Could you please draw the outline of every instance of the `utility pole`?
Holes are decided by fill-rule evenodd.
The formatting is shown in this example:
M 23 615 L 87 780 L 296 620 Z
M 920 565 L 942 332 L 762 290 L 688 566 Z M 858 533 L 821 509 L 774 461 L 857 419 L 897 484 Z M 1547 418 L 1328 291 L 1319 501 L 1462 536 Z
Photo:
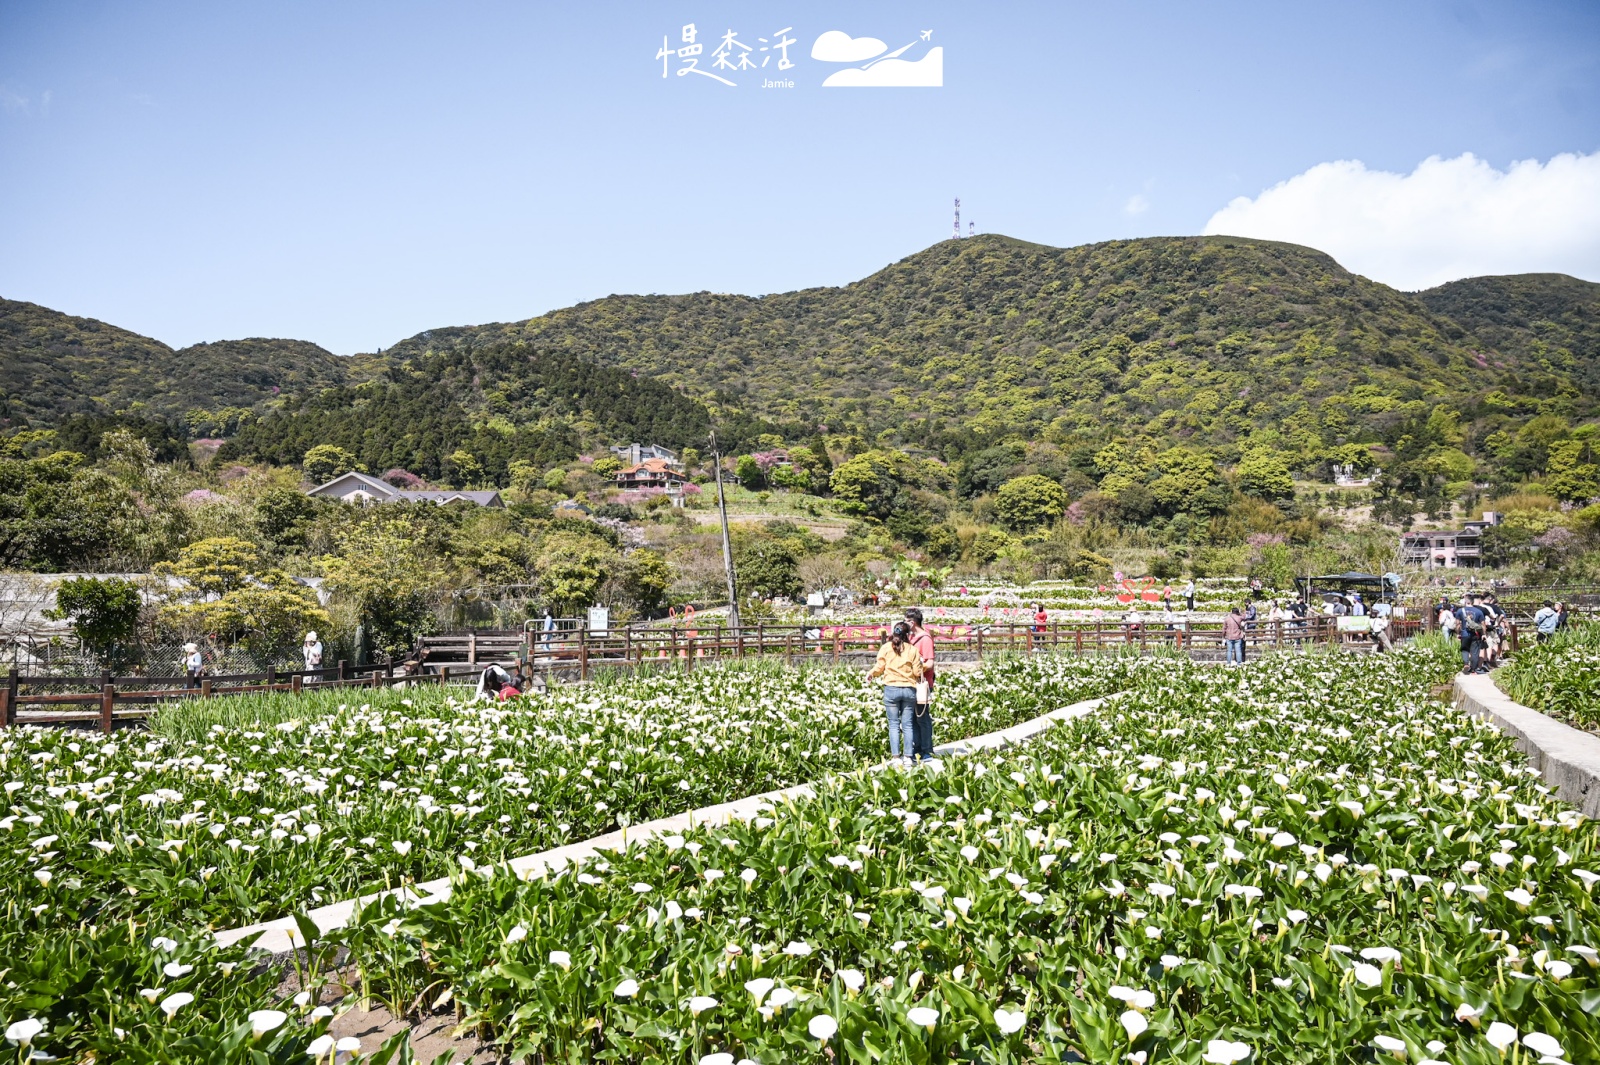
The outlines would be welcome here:
M 721 456 L 714 429 L 710 432 L 710 446 L 713 454 L 719 511 L 720 511 L 722 546 L 729 600 L 729 626 L 736 631 L 740 628 L 738 608 L 736 576 L 732 555 L 725 495 L 721 470 Z

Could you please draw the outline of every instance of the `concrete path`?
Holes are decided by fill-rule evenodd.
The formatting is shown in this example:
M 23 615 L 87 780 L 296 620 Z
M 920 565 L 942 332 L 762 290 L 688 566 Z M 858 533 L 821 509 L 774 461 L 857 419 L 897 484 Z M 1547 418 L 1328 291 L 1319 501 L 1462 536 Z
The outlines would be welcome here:
M 1508 733 L 1561 799 L 1591 818 L 1600 818 L 1600 737 L 1574 728 L 1515 702 L 1495 685 L 1491 675 L 1460 675 L 1454 681 L 1454 702 L 1458 708 L 1492 721 L 1503 731 Z
M 656 837 L 679 834 L 701 827 L 716 827 L 737 819 L 748 821 L 776 807 L 815 796 L 817 783 L 806 783 L 631 826 L 596 838 L 509 860 L 505 864 L 522 879 L 553 873 L 607 851 L 615 852 Z M 937 758 L 955 757 L 1020 744 L 1050 729 L 1055 723 L 1090 714 L 1104 699 L 1091 699 L 1067 706 L 1009 728 L 935 747 Z M 308 911 L 307 915 L 323 933 L 346 926 L 359 909 L 389 894 L 430 902 L 448 898 L 454 886 L 449 877 L 342 901 Z M 247 940 L 256 948 L 276 954 L 304 945 L 292 916 L 214 933 L 217 943 L 224 946 Z M 889 763 L 881 763 L 837 778 L 884 770 Z M 938 760 L 929 763 L 929 770 L 938 766 Z

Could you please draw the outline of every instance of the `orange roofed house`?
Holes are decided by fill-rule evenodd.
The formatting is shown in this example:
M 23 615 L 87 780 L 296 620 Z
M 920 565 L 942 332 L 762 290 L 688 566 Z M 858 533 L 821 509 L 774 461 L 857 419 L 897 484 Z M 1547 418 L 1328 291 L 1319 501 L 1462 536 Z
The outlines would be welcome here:
M 631 491 L 645 491 L 674 492 L 687 483 L 687 478 L 666 459 L 651 458 L 620 470 L 615 476 L 615 483 L 619 489 Z

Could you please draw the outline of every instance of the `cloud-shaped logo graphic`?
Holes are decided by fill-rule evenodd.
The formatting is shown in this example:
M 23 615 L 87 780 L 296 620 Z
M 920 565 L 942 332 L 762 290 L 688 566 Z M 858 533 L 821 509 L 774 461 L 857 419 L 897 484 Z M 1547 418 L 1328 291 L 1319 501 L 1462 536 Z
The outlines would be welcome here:
M 853 38 L 843 31 L 828 30 L 816 39 L 811 50 L 811 57 L 816 60 L 839 63 L 864 61 L 878 56 L 888 48 L 882 40 L 869 37 Z
M 937 46 L 930 49 L 920 60 L 910 61 L 889 57 L 860 68 L 852 67 L 839 70 L 829 76 L 823 83 L 823 87 L 940 87 L 943 83 L 943 48 Z

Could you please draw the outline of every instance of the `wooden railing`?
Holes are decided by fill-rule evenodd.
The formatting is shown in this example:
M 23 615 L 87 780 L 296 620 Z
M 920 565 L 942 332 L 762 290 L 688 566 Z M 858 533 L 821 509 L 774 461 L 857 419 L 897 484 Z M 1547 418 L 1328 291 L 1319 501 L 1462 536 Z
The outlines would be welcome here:
M 160 705 L 190 698 L 281 692 L 299 694 L 305 691 L 445 683 L 453 679 L 450 666 L 425 674 L 408 675 L 390 666 L 352 667 L 343 660 L 336 667 L 319 670 L 278 671 L 250 674 L 205 675 L 193 680 L 185 676 L 114 676 L 106 672 L 97 677 L 28 676 L 11 669 L 0 692 L 0 728 L 20 724 L 90 724 L 109 734 L 119 722 L 144 719 Z M 455 666 L 455 680 L 477 676 L 478 670 Z
M 717 625 L 619 628 L 602 634 L 585 631 L 511 631 L 458 633 L 423 638 L 409 671 L 387 665 L 353 667 L 343 660 L 330 669 L 187 677 L 112 676 L 86 677 L 25 676 L 12 669 L 0 694 L 0 727 L 19 723 L 92 725 L 110 733 L 118 723 L 143 719 L 164 703 L 199 697 L 476 681 L 482 669 L 493 662 L 530 677 L 563 673 L 585 681 L 598 669 L 687 668 L 733 659 L 768 658 L 797 662 L 865 662 L 888 638 L 890 623 L 852 624 L 819 621 L 815 623 L 757 624 L 736 631 Z M 938 661 L 980 661 L 985 655 L 1042 652 L 1082 654 L 1186 654 L 1202 658 L 1224 658 L 1222 627 L 1219 622 L 1193 622 L 1181 627 L 1072 619 L 1037 627 L 1025 622 L 929 625 Z M 1246 657 L 1267 650 L 1335 646 L 1360 639 L 1338 632 L 1333 618 L 1317 617 L 1304 620 L 1259 621 L 1243 635 Z M 1390 637 L 1398 642 L 1422 630 L 1420 621 L 1394 621 Z
M 819 620 L 814 623 L 754 624 L 735 631 L 715 624 L 617 628 L 608 632 L 512 632 L 453 634 L 425 638 L 418 647 L 427 668 L 436 669 L 447 663 L 480 668 L 492 662 L 531 673 L 574 672 L 584 680 L 596 669 L 695 664 L 733 658 L 774 657 L 788 660 L 837 660 L 874 655 L 890 633 L 891 623 L 832 623 Z M 982 658 L 985 654 L 1054 651 L 1075 653 L 1187 653 L 1202 657 L 1223 657 L 1224 642 L 1221 622 L 1192 622 L 1185 626 L 1072 620 L 1036 626 L 1026 622 L 975 624 L 928 624 L 939 660 Z M 1244 635 L 1245 652 L 1336 644 L 1352 639 L 1339 635 L 1334 618 L 1257 622 Z M 1390 630 L 1396 640 L 1412 635 L 1419 623 L 1393 622 Z

